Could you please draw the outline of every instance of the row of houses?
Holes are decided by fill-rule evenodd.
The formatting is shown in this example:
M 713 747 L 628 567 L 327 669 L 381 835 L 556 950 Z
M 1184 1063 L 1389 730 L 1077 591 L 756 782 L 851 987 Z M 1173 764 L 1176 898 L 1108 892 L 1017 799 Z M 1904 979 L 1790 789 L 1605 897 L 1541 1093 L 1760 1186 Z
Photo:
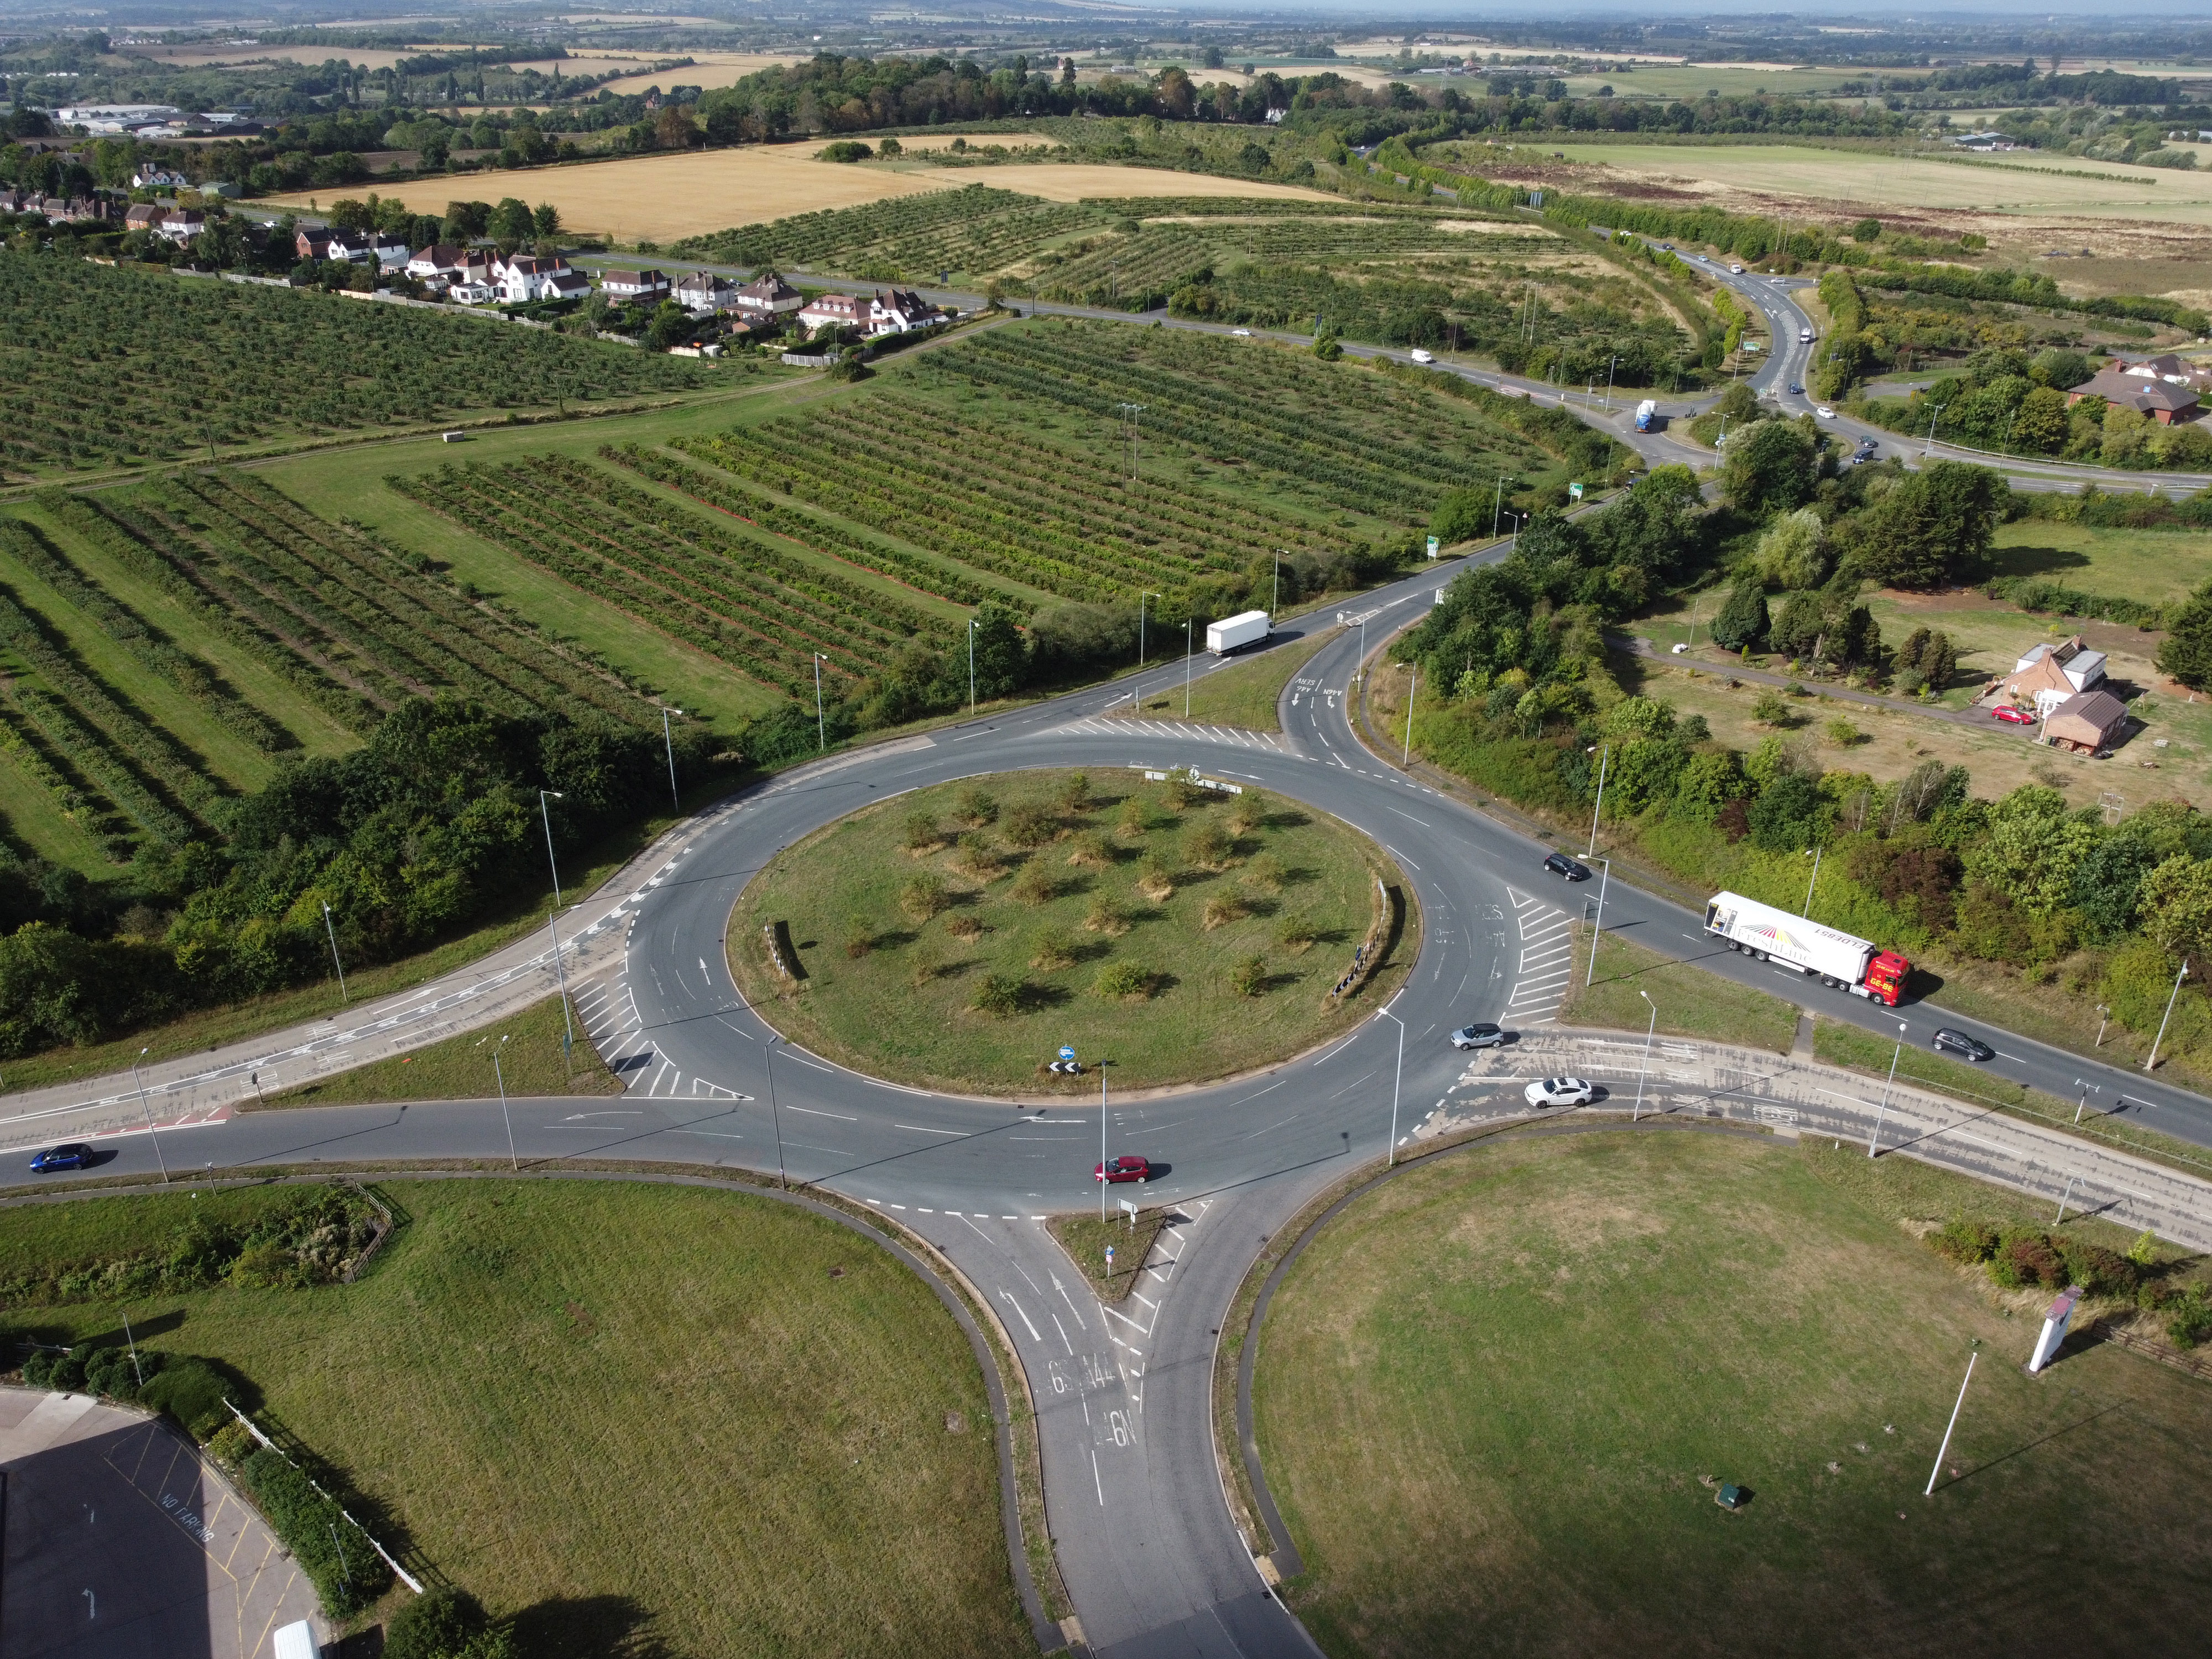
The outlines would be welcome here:
M 825 325 L 850 327 L 871 337 L 925 328 L 943 320 L 943 313 L 910 290 L 893 289 L 861 295 L 828 294 L 810 301 L 773 271 L 743 284 L 713 271 L 696 270 L 674 278 L 656 268 L 611 268 L 599 272 L 599 289 L 615 301 L 648 307 L 672 299 L 695 318 L 726 317 L 753 326 L 776 325 L 793 319 L 810 331 Z M 413 251 L 376 233 L 301 229 L 295 240 L 300 258 L 375 264 L 381 272 L 403 274 L 462 303 L 520 304 L 582 297 L 590 293 L 591 279 L 558 256 L 501 255 L 491 248 L 439 244 Z

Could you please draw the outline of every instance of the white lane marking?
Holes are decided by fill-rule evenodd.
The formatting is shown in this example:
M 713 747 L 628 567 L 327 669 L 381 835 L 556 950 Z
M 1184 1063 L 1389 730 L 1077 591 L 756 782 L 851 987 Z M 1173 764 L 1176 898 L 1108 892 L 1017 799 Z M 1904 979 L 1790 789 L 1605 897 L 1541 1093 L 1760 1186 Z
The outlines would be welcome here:
M 1414 823 L 1420 827 L 1426 828 L 1434 827 L 1425 822 L 1414 817 L 1395 808 L 1386 806 L 1385 810 Z
M 900 1129 L 958 1138 L 965 1136 L 966 1131 L 949 1131 L 899 1123 L 893 1126 Z M 1004 1218 L 1012 1219 L 1016 1218 Z
M 1041 1342 L 1041 1334 L 1011 1292 L 1002 1288 L 1000 1293 L 1002 1299 L 1013 1308 L 1029 1330 L 1033 1339 Z
M 1073 1358 L 1074 1352 L 1072 1343 L 1066 1335 L 1064 1327 L 1054 1314 L 1052 1317 L 1057 1331 L 1061 1337 L 1067 1353 Z
M 808 1115 L 819 1115 L 847 1121 L 857 1121 L 857 1117 L 821 1111 L 815 1109 L 800 1108 L 794 1105 L 787 1105 L 782 1109 Z
M 1409 866 L 1418 871 L 1422 867 L 1385 842 L 1386 849 L 1391 852 L 1393 855 Z
M 1097 1500 L 1100 1506 L 1104 1507 L 1103 1484 L 1099 1474 L 1097 1451 L 1094 1446 L 1090 1453 L 1093 1465 L 1095 1486 L 1097 1492 Z

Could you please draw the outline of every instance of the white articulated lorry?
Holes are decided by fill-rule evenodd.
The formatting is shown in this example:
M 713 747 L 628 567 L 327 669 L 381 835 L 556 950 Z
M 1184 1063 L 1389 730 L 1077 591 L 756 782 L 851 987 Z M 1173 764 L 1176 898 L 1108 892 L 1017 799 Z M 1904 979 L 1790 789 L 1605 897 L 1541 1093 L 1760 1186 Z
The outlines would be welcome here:
M 1211 654 L 1224 656 L 1268 639 L 1271 630 L 1270 617 L 1267 611 L 1255 610 L 1228 617 L 1209 624 L 1206 632 L 1206 647 Z
M 1795 968 L 1808 976 L 1818 975 L 1826 984 L 1895 1007 L 1910 967 L 1906 960 L 1868 941 L 1724 890 L 1708 901 L 1705 930 L 1739 951 Z

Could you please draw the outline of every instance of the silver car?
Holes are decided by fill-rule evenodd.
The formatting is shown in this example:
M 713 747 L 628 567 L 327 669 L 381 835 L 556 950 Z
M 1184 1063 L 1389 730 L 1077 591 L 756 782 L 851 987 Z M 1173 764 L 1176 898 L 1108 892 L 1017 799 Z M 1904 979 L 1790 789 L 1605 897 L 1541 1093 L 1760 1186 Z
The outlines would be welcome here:
M 1505 1035 L 1503 1028 L 1494 1024 L 1479 1022 L 1450 1032 L 1449 1041 L 1455 1049 L 1464 1050 L 1493 1047 L 1503 1043 Z

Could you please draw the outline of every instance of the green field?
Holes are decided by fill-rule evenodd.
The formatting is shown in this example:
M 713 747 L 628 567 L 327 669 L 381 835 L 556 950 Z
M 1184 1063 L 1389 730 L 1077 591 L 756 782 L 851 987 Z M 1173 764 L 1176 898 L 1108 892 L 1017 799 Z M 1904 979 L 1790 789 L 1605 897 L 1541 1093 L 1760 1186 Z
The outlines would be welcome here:
M 2203 1383 L 2105 1344 L 2072 1351 L 2040 1380 L 2022 1374 L 2040 1295 L 2002 1297 L 1918 1243 L 1899 1224 L 1958 1214 L 2024 1221 L 2027 1200 L 1911 1164 L 1870 1164 L 1857 1152 L 1680 1131 L 1517 1139 L 1419 1165 L 1332 1220 L 1290 1271 L 1262 1328 L 1253 1407 L 1266 1474 L 1306 1566 L 1285 1595 L 1330 1655 L 2018 1652 L 2062 1621 L 2087 1651 L 2166 1650 L 2212 1588 L 2212 1552 L 2197 1520 L 2212 1486 Z M 1984 1349 L 1935 1496 L 1921 1496 L 1975 1340 Z M 1705 1480 L 1748 1487 L 1748 1507 L 1724 1512 Z
M 2086 592 L 2148 604 L 2180 599 L 2212 576 L 2212 535 L 2166 531 L 2112 529 L 2027 519 L 2000 526 L 1993 555 L 1996 574 L 2042 577 Z
M 1582 979 L 1589 964 L 1586 939 L 1577 942 L 1571 965 L 1576 970 L 1557 1017 L 1561 1024 L 1645 1030 L 1787 1054 L 1793 1045 L 1798 1014 L 1796 1006 L 1776 996 L 1736 985 L 1624 939 L 1608 930 L 1601 939 L 1595 976 L 1587 989 Z
M 1281 730 L 1277 708 L 1285 687 L 1323 646 L 1341 634 L 1342 629 L 1330 626 L 1306 640 L 1270 650 L 1262 656 L 1222 669 L 1192 684 L 1188 699 L 1180 687 L 1144 699 L 1140 706 L 1124 703 L 1108 712 L 1118 714 L 1174 719 L 1266 732 Z
M 623 1085 L 605 1066 L 579 1022 L 564 1022 L 561 1000 L 550 999 L 475 1032 L 464 1033 L 397 1057 L 379 1060 L 266 1099 L 270 1107 L 427 1100 L 496 1098 L 502 1083 L 508 1097 L 619 1094 Z M 573 1030 L 573 1046 L 564 1050 L 563 1037 Z
M 359 1282 L 303 1290 L 215 1289 L 39 1309 L 8 1322 L 58 1338 L 119 1341 L 118 1315 L 128 1311 L 141 1345 L 217 1358 L 247 1379 L 274 1420 L 341 1470 L 435 1571 L 517 1621 L 521 1651 L 556 1656 L 823 1654 L 1012 1655 L 1033 1649 L 1006 1559 L 989 1404 L 969 1345 L 932 1291 L 888 1254 L 833 1222 L 760 1197 L 641 1183 L 397 1182 L 382 1188 L 404 1225 Z M 287 1188 L 100 1200 L 0 1211 L 0 1267 L 121 1255 L 167 1237 L 194 1212 L 244 1219 Z
M 778 855 L 746 888 L 730 921 L 731 957 L 741 989 L 797 1042 L 876 1076 L 981 1093 L 1095 1092 L 1095 1082 L 1051 1079 L 1042 1068 L 1063 1043 L 1090 1064 L 1104 1059 L 1121 1088 L 1185 1082 L 1250 1071 L 1319 1043 L 1376 1007 L 1419 950 L 1410 918 L 1381 973 L 1337 1006 L 1326 1000 L 1376 915 L 1376 878 L 1397 877 L 1382 850 L 1340 823 L 1284 801 L 1188 792 L 1188 805 L 1134 770 L 1089 775 L 1083 805 L 1071 804 L 1075 774 L 1045 769 L 921 790 L 844 818 Z M 786 923 L 804 980 L 791 987 L 773 969 L 763 929 Z

